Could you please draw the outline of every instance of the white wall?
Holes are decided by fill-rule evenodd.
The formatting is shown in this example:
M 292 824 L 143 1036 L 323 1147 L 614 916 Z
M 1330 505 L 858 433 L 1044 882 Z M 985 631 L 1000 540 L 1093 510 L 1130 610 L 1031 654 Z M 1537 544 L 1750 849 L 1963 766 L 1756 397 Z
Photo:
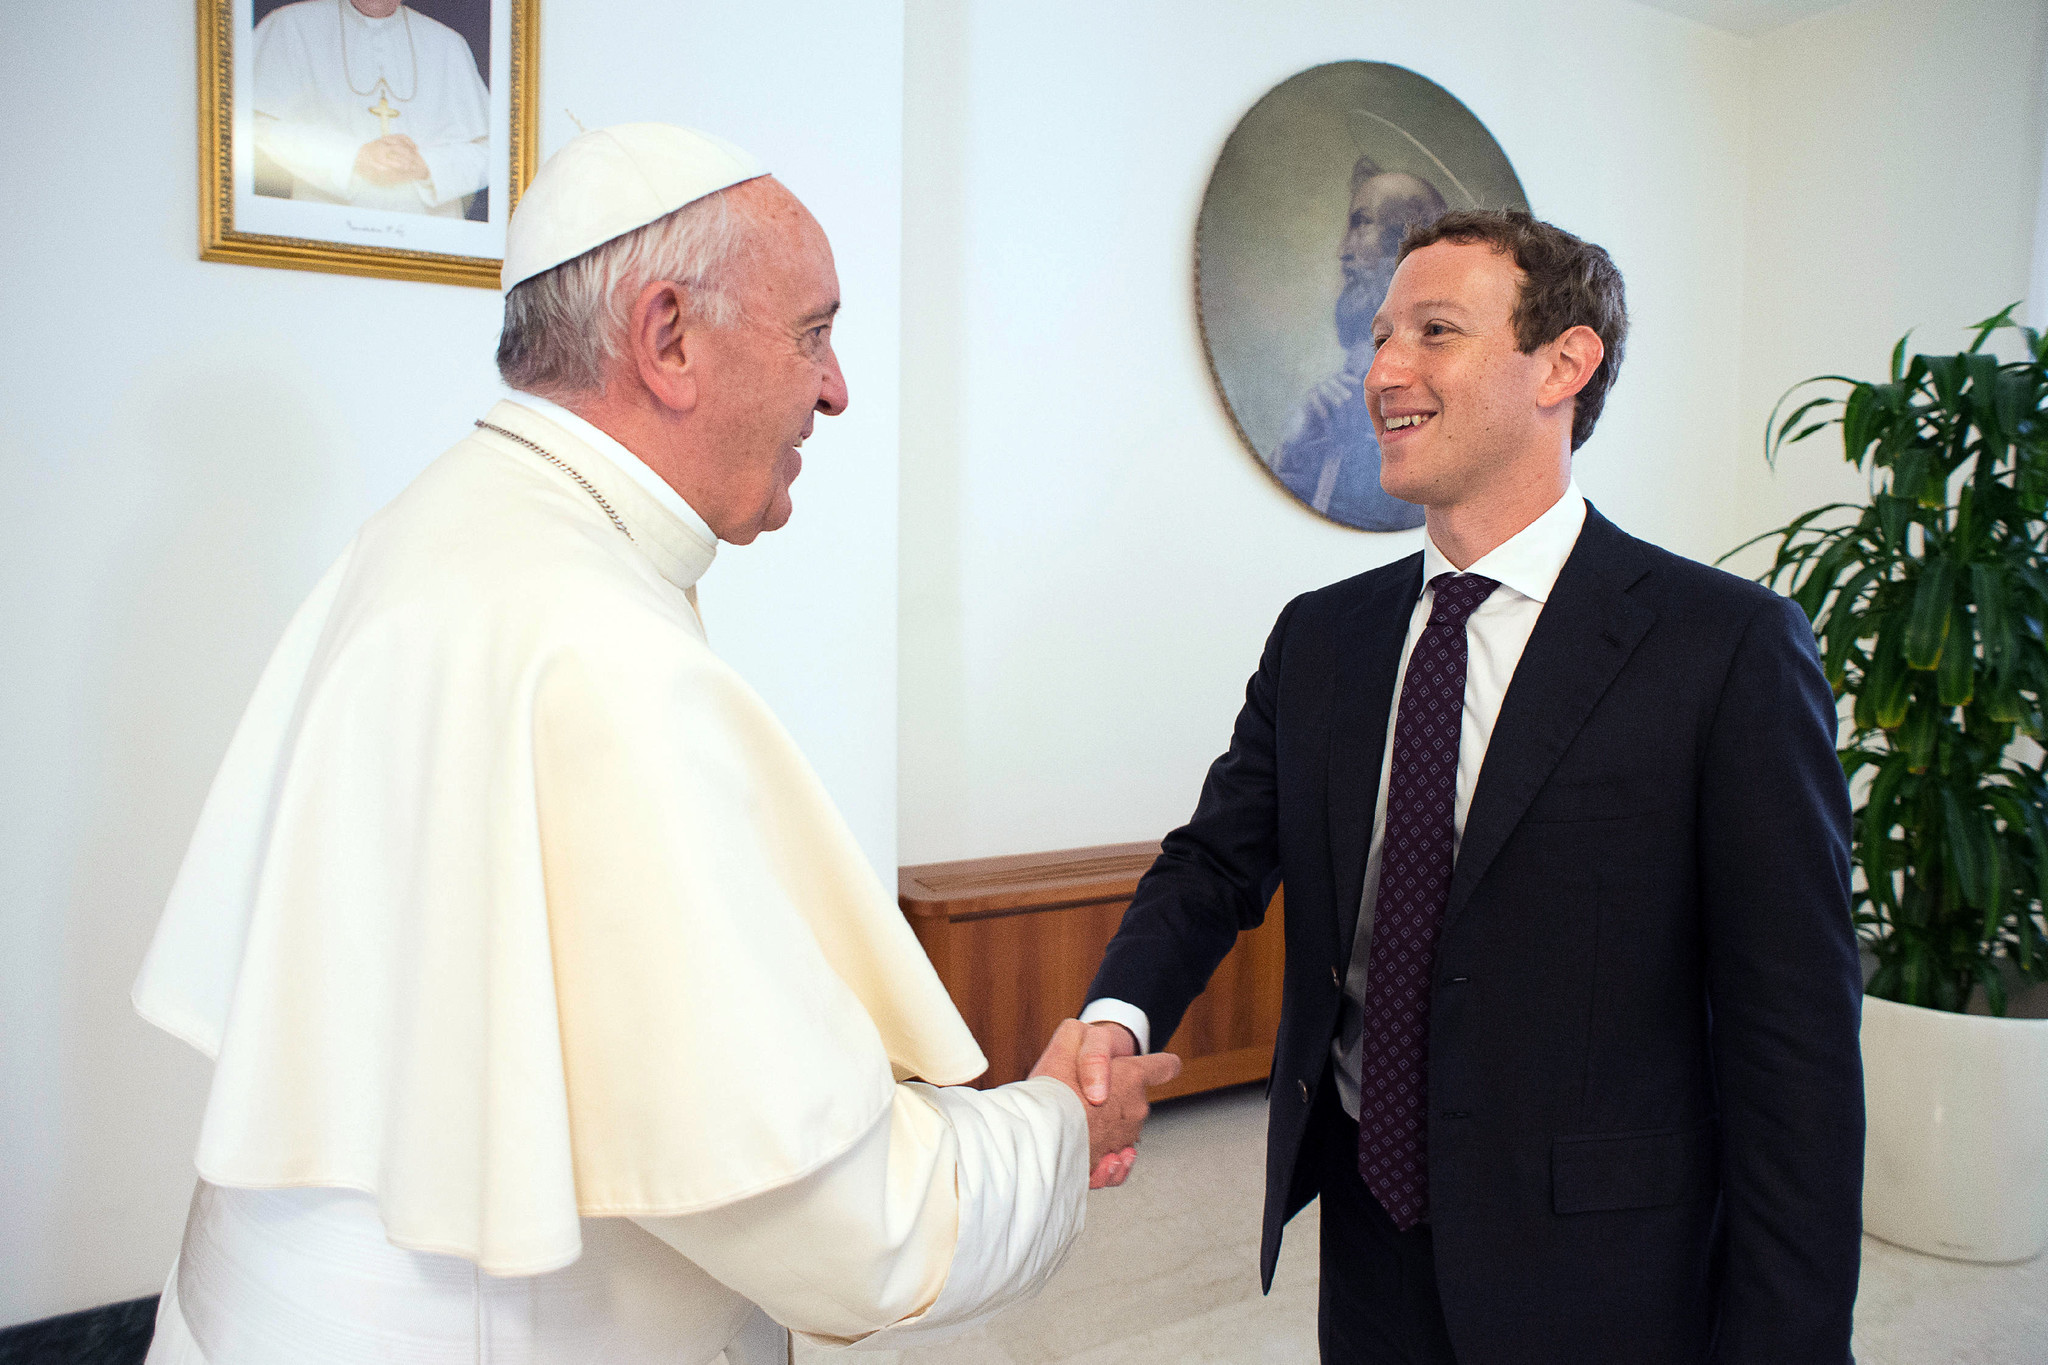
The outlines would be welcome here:
M 132 1017 L 126 994 L 211 775 L 254 679 L 287 616 L 357 523 L 463 432 L 493 397 L 498 298 L 487 291 L 197 262 L 192 6 L 129 4 L 116 23 L 79 23 L 75 6 L 11 6 L 0 65 L 12 132 L 0 148 L 0 236 L 10 260 L 0 284 L 0 1325 L 156 1291 L 175 1251 L 208 1069 L 200 1058 Z M 779 0 L 766 18 L 758 8 L 645 0 L 543 5 L 544 152 L 570 133 L 564 106 L 588 125 L 647 118 L 704 125 L 758 151 L 812 207 L 834 239 L 847 306 L 839 335 L 853 406 L 811 441 L 791 529 L 722 556 L 703 587 L 713 642 L 756 682 L 811 755 L 879 868 L 895 863 L 896 484 L 902 17 L 892 0 L 864 0 L 857 25 L 826 0 Z
M 1206 371 L 1193 312 L 1193 225 L 1213 159 L 1239 116 L 1274 84 L 1309 66 L 1345 57 L 1389 61 L 1420 71 L 1464 100 L 1510 155 L 1535 212 L 1608 246 L 1627 277 L 1634 328 L 1618 387 L 1577 468 L 1586 493 L 1621 525 L 1690 555 L 1719 554 L 1735 521 L 1737 414 L 1748 92 L 1745 41 L 1624 0 L 1445 5 L 1167 0 L 1121 3 L 910 0 L 906 73 L 901 841 L 906 863 L 1156 837 L 1191 811 L 1204 767 L 1222 746 L 1268 628 L 1290 596 L 1413 552 L 1422 534 L 1370 535 L 1330 525 L 1298 506 L 1238 443 Z
M 2047 110 L 2042 75 L 2048 60 L 2048 6 L 2037 0 L 1864 0 L 1759 37 L 1750 62 L 1751 138 L 1740 429 L 1741 539 L 1825 502 L 1861 496 L 1866 484 L 1843 461 L 1839 432 L 1828 431 L 1786 451 L 1774 475 L 1762 459 L 1762 434 L 1772 405 L 1790 385 L 1827 372 L 1879 380 L 1900 335 L 1913 330 L 1912 350 L 1940 353 L 1963 348 L 1968 327 L 2027 294 Z M 1761 548 L 1740 562 L 1762 569 Z

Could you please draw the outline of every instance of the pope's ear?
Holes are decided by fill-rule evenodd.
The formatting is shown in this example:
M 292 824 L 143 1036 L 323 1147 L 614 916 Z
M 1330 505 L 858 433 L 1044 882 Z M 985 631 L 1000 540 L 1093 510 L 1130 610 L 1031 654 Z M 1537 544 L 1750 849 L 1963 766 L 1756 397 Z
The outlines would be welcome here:
M 1566 401 L 1580 392 L 1597 371 L 1605 355 L 1604 342 L 1591 327 L 1581 324 L 1567 329 L 1544 348 L 1550 354 L 1551 362 L 1539 395 L 1539 401 L 1546 407 Z
M 682 287 L 670 281 L 657 281 L 644 286 L 628 314 L 626 359 L 655 403 L 680 415 L 692 411 L 698 399 L 698 381 L 701 367 L 692 349 L 701 335 L 689 326 Z

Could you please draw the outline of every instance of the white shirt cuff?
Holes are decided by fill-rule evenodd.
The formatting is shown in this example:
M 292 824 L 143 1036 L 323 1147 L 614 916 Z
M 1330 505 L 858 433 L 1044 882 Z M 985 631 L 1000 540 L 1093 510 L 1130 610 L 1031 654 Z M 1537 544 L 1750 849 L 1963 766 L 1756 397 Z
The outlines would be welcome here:
M 1106 997 L 1089 1002 L 1078 1017 L 1084 1023 L 1104 1022 L 1122 1024 L 1134 1035 L 1140 1055 L 1151 1052 L 1149 1019 L 1143 1010 L 1122 1000 Z

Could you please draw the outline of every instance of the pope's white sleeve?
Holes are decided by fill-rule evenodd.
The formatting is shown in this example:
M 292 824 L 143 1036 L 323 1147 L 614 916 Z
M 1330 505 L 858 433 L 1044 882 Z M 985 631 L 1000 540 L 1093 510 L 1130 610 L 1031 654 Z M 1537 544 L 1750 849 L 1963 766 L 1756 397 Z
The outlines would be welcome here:
M 259 111 L 255 124 L 258 146 L 291 174 L 335 198 L 346 198 L 353 188 L 354 165 L 362 145 L 340 132 L 308 123 L 295 123 L 269 118 Z
M 293 175 L 334 197 L 345 198 L 350 191 L 354 165 L 362 143 L 340 130 L 324 126 L 305 104 L 315 80 L 301 36 L 274 13 L 257 26 L 253 38 L 254 136 L 259 147 Z
M 443 74 L 438 124 L 433 134 L 415 140 L 430 175 L 426 182 L 415 182 L 424 204 L 429 207 L 484 188 L 489 182 L 490 147 L 488 94 L 466 44 L 457 34 L 445 34 L 450 49 L 440 67 Z
M 634 1220 L 785 1325 L 822 1346 L 898 1347 L 941 1340 L 965 1330 L 1042 1287 L 1082 1227 L 1089 1169 L 1086 1115 L 1079 1098 L 1060 1081 L 1043 1078 L 984 1091 L 910 1083 L 897 1085 L 891 1110 L 853 1148 L 813 1174 L 784 1187 L 707 1212 Z
M 421 156 L 428 168 L 429 178 L 417 183 L 422 202 L 429 207 L 483 188 L 489 183 L 489 143 L 484 140 L 441 144 L 419 148 Z

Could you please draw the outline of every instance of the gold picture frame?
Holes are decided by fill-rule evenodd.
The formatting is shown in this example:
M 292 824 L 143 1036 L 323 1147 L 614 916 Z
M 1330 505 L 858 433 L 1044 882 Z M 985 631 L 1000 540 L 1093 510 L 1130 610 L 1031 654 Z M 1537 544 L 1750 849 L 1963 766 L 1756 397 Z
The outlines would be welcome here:
M 254 78 L 237 63 L 237 39 L 251 36 L 254 0 L 197 0 L 200 256 L 202 260 L 497 289 L 503 252 L 504 223 L 537 166 L 538 0 L 489 0 L 492 46 L 504 39 L 504 60 L 492 59 L 484 76 L 490 96 L 489 190 L 502 190 L 484 222 L 425 221 L 421 215 L 362 210 L 345 203 L 291 204 L 269 190 L 256 190 L 253 106 L 239 126 L 252 145 L 237 148 L 237 92 L 247 98 Z M 364 237 L 431 239 L 418 245 L 376 245 Z M 500 100 L 494 76 L 503 79 L 506 97 Z M 417 91 L 419 66 L 415 55 L 413 88 Z

